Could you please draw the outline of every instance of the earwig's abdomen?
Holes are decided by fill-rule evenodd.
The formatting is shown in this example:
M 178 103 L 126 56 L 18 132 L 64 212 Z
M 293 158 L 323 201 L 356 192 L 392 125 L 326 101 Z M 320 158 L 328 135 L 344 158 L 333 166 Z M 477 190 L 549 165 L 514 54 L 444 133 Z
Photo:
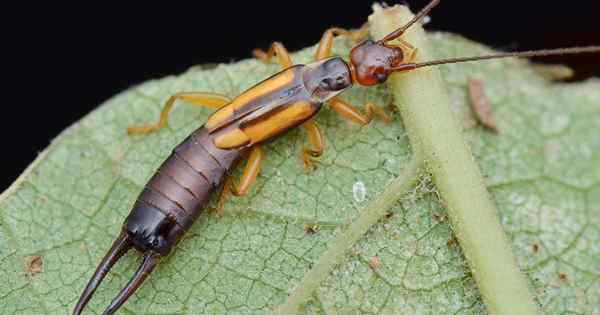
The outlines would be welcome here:
M 125 229 L 132 237 L 134 246 L 142 251 L 153 250 L 165 256 L 193 223 L 203 210 L 210 197 L 223 182 L 228 173 L 247 149 L 241 148 L 224 150 L 217 148 L 214 144 L 214 139 L 220 132 L 210 134 L 206 128 L 202 127 L 193 132 L 190 136 L 174 149 L 172 153 L 158 169 L 138 198 L 130 214 L 125 222 Z

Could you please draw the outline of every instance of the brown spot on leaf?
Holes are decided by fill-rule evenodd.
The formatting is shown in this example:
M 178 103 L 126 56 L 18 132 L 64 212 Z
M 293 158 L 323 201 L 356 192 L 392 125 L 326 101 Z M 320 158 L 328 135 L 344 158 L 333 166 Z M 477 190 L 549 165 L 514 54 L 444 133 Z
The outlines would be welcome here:
M 38 202 L 43 205 L 45 205 L 48 201 L 48 197 L 44 196 L 45 195 L 40 195 L 38 198 Z
M 27 258 L 25 266 L 25 271 L 27 276 L 32 277 L 33 277 L 42 272 L 43 272 L 43 261 L 42 256 L 36 255 L 35 256 L 31 256 Z
M 534 253 L 538 253 L 539 251 L 539 245 L 536 243 L 535 242 L 532 246 L 532 249 Z
M 378 269 L 381 263 L 380 258 L 376 255 L 374 256 L 373 256 L 369 264 L 370 264 L 371 268 L 376 269 Z
M 319 226 L 316 224 L 306 224 L 304 229 L 306 234 L 311 235 L 313 235 L 317 233 L 319 229 Z
M 442 222 L 446 220 L 447 218 L 448 217 L 444 214 L 440 213 L 433 213 L 433 219 L 438 222 Z
M 485 93 L 483 80 L 470 78 L 468 81 L 468 88 L 470 97 L 470 101 L 471 107 L 474 112 L 477 119 L 482 125 L 496 132 L 499 132 L 494 118 L 492 109 L 491 104 Z
M 558 275 L 561 282 L 563 282 L 563 283 L 568 281 L 568 277 L 566 273 L 560 272 Z
M 449 247 L 453 247 L 457 245 L 457 241 L 455 237 L 450 238 L 447 242 L 447 246 Z

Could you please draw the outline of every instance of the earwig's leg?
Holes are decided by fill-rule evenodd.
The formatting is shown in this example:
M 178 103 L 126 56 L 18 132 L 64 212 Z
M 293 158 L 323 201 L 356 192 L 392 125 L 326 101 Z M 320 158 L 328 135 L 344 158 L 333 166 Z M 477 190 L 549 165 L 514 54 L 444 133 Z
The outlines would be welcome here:
M 168 99 L 163 108 L 158 122 L 154 124 L 150 124 L 129 126 L 126 131 L 130 134 L 145 134 L 150 133 L 165 127 L 168 122 L 168 118 L 176 100 L 181 100 L 192 105 L 214 109 L 218 109 L 232 101 L 226 96 L 221 94 L 204 92 L 183 92 L 175 94 Z
M 391 120 L 390 116 L 381 108 L 371 103 L 368 103 L 365 105 L 366 109 L 366 115 L 359 112 L 359 110 L 353 106 L 343 101 L 336 97 L 335 97 L 329 101 L 330 107 L 343 117 L 357 123 L 364 125 L 370 123 L 374 116 L 374 115 L 378 115 L 384 122 L 389 123 Z
M 413 50 L 416 49 L 413 45 L 401 38 L 397 38 L 396 40 L 405 48 L 409 50 Z
M 312 157 L 318 157 L 322 155 L 324 148 L 324 139 L 317 125 L 313 118 L 302 125 L 306 131 L 308 135 L 310 144 L 312 148 L 304 148 L 301 153 L 301 157 L 306 172 L 310 173 L 314 168 Z
M 254 146 L 251 152 L 238 185 L 231 183 L 230 190 L 231 188 L 231 193 L 235 196 L 241 196 L 245 195 L 248 191 L 250 187 L 255 181 L 259 173 L 264 159 L 264 155 L 260 147 L 261 146 Z
M 332 52 L 333 39 L 335 35 L 341 35 L 349 37 L 356 42 L 360 41 L 367 36 L 368 32 L 368 24 L 364 24 L 359 30 L 355 31 L 350 31 L 345 29 L 334 27 L 329 29 L 325 31 L 320 41 L 317 49 L 315 55 L 315 59 L 319 60 L 327 58 L 331 56 Z
M 218 216 L 220 217 L 223 215 L 224 211 L 223 212 L 224 205 L 228 198 L 232 193 L 231 192 L 232 181 L 231 177 L 230 177 L 226 179 L 221 192 L 219 196 L 219 198 L 216 211 Z
M 254 146 L 251 152 L 238 185 L 234 184 L 232 179 L 228 178 L 224 185 L 223 190 L 220 195 L 217 212 L 219 216 L 223 214 L 223 207 L 227 197 L 231 194 L 238 197 L 246 194 L 251 186 L 255 181 L 260 171 L 264 159 L 264 155 L 260 147 L 261 146 Z
M 291 67 L 293 63 L 289 54 L 287 50 L 283 44 L 279 42 L 273 42 L 270 48 L 266 53 L 260 49 L 254 49 L 253 52 L 254 57 L 261 60 L 266 63 L 270 63 L 271 59 L 274 55 L 277 55 L 280 65 L 285 69 Z
M 418 49 L 416 48 L 412 45 L 401 38 L 397 38 L 396 40 L 399 41 L 399 44 L 405 55 L 405 56 L 409 56 L 406 58 L 406 62 L 413 62 L 415 61 Z

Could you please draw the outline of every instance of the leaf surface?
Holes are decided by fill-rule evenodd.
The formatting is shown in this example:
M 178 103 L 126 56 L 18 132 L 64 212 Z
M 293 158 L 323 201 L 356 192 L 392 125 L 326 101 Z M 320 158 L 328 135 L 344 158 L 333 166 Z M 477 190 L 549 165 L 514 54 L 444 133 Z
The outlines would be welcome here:
M 576 84 L 549 84 L 524 61 L 504 60 L 443 66 L 442 73 L 476 159 L 480 165 L 522 269 L 526 272 L 545 314 L 561 314 L 567 312 L 598 314 L 600 302 L 600 99 L 600 81 L 594 80 Z M 147 82 L 117 95 L 61 134 L 14 185 L 0 197 L 0 280 L 0 307 L 4 314 L 69 314 L 96 266 L 113 241 L 140 190 L 173 147 L 204 122 L 210 111 L 178 104 L 166 130 L 147 136 L 126 136 L 127 125 L 156 120 L 162 104 L 172 93 L 191 90 L 222 92 L 232 97 L 279 70 L 276 65 L 266 66 L 252 59 L 210 69 L 193 68 L 181 75 Z M 325 108 L 317 118 L 326 139 L 326 149 L 313 174 L 305 175 L 298 154 L 307 141 L 302 130 L 295 130 L 266 146 L 267 162 L 249 196 L 229 201 L 223 219 L 210 212 L 200 218 L 177 248 L 157 269 L 148 281 L 124 307 L 123 314 L 265 313 L 282 303 L 339 229 L 357 216 L 365 204 L 376 198 L 410 158 L 408 141 L 398 115 L 390 125 L 377 121 L 363 128 L 342 119 Z M 423 179 L 416 189 L 390 210 L 394 214 L 373 227 L 366 237 L 349 249 L 345 261 L 332 272 L 302 311 L 306 313 L 360 313 L 475 314 L 486 313 L 464 257 L 455 242 L 444 209 L 431 183 Z M 141 256 L 131 250 L 108 276 L 88 307 L 99 314 L 133 273 Z M 479 126 L 469 108 L 467 78 L 483 79 L 500 132 L 496 135 Z M 486 48 L 451 34 L 431 33 L 437 56 L 466 56 L 490 51 Z M 383 88 L 354 88 L 342 97 L 358 106 L 368 101 L 385 106 L 392 100 L 387 91 Z M 293 54 L 296 63 L 309 62 L 315 47 Z M 336 40 L 336 53 L 347 57 L 351 42 Z M 28 263 L 41 257 L 41 272 L 28 272 Z M 319 226 L 316 234 L 305 233 L 305 225 Z

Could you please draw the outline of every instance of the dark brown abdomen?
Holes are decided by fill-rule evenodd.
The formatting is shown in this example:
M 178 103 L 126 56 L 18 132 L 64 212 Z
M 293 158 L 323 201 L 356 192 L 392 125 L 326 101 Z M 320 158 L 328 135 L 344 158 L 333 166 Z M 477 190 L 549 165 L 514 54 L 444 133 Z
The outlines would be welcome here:
M 125 224 L 134 228 L 129 229 L 132 234 L 138 234 L 140 240 L 146 235 L 160 233 L 168 240 L 170 247 L 174 246 L 182 234 L 189 229 L 195 220 L 201 213 L 211 196 L 221 185 L 229 173 L 247 149 L 246 148 L 223 150 L 216 147 L 213 140 L 218 133 L 210 134 L 204 127 L 200 127 L 174 149 L 172 153 L 158 169 L 156 173 L 145 186 Z M 165 224 L 165 217 L 173 224 Z M 163 231 L 157 231 L 160 224 Z

